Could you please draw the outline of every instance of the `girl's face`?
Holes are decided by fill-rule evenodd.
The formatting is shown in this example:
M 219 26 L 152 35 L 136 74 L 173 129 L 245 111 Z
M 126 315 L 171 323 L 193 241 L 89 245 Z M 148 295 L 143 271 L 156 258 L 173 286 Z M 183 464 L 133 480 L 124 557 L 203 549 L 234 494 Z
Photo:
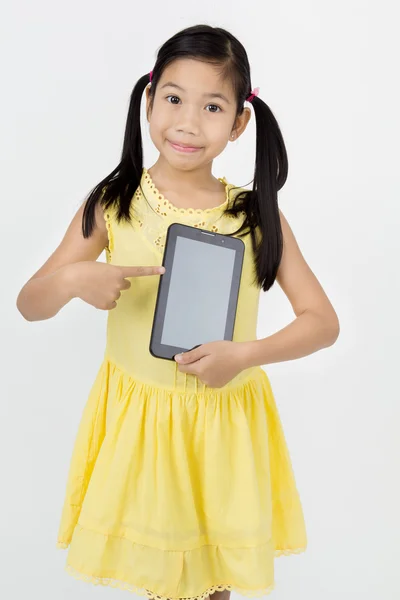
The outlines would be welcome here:
M 236 110 L 236 101 L 229 81 L 221 82 L 216 67 L 194 59 L 178 59 L 166 67 L 157 85 L 152 112 L 150 112 L 149 87 L 146 88 L 146 110 L 150 125 L 150 136 L 157 149 L 169 163 L 177 168 L 189 169 L 209 163 L 223 151 L 229 141 L 235 141 L 244 130 L 251 116 L 250 108 L 244 108 L 242 115 L 235 120 Z M 171 144 L 181 144 L 197 148 L 197 150 L 182 152 Z

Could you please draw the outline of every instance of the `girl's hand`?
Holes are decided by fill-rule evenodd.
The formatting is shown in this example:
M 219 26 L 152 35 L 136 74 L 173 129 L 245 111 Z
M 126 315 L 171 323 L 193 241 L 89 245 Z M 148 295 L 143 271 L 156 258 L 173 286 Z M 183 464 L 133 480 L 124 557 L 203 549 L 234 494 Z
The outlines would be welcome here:
M 176 355 L 174 358 L 179 365 L 179 372 L 188 373 L 195 375 L 204 383 L 208 386 L 214 388 L 218 388 L 222 387 L 230 381 L 244 369 L 244 347 L 241 343 L 224 340 L 207 343 L 184 353 Z
M 70 265 L 70 276 L 69 280 L 73 297 L 78 297 L 98 309 L 109 310 L 115 308 L 122 291 L 131 287 L 131 283 L 125 278 L 160 274 L 165 272 L 165 268 L 158 266 L 119 266 L 93 261 L 82 261 Z

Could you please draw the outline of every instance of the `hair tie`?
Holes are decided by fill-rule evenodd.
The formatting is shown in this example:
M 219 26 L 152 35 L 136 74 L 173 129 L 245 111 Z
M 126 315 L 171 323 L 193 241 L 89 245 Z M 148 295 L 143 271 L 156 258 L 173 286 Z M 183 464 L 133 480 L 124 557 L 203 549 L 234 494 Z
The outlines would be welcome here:
M 251 93 L 249 97 L 246 100 L 246 101 L 251 102 L 255 96 L 258 96 L 260 87 L 256 87 Z
M 149 75 L 150 77 L 150 84 L 152 81 L 152 77 L 153 71 L 150 71 Z

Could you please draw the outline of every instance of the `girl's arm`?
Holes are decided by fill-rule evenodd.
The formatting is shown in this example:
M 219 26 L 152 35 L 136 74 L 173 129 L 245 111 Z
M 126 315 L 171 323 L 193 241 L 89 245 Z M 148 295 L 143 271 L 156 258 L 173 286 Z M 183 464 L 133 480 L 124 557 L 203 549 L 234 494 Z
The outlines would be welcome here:
M 63 306 L 69 302 L 75 295 L 74 265 L 81 261 L 95 261 L 100 255 L 108 243 L 108 238 L 106 225 L 103 215 L 103 210 L 100 204 L 96 206 L 95 225 L 92 235 L 88 238 L 84 238 L 82 232 L 82 219 L 84 203 L 73 218 L 60 244 L 55 251 L 42 266 L 28 281 L 21 290 L 17 299 L 17 308 L 27 321 L 44 320 L 55 316 Z
M 340 329 L 338 317 L 332 305 L 318 280 L 306 262 L 300 250 L 294 235 L 283 213 L 279 210 L 280 214 L 284 242 L 282 258 L 277 276 L 277 280 L 292 306 L 297 318 L 288 325 L 274 334 L 262 339 L 242 343 L 244 368 L 291 360 L 308 355 L 333 344 L 337 339 Z

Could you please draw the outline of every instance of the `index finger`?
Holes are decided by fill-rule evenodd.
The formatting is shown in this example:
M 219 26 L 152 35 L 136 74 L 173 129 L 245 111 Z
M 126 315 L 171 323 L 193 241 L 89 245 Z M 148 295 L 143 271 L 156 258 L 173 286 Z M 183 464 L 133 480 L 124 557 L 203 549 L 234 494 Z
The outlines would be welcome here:
M 122 271 L 123 277 L 132 277 L 154 275 L 159 274 L 163 274 L 165 271 L 165 267 L 161 266 L 130 266 L 128 267 L 121 267 Z

